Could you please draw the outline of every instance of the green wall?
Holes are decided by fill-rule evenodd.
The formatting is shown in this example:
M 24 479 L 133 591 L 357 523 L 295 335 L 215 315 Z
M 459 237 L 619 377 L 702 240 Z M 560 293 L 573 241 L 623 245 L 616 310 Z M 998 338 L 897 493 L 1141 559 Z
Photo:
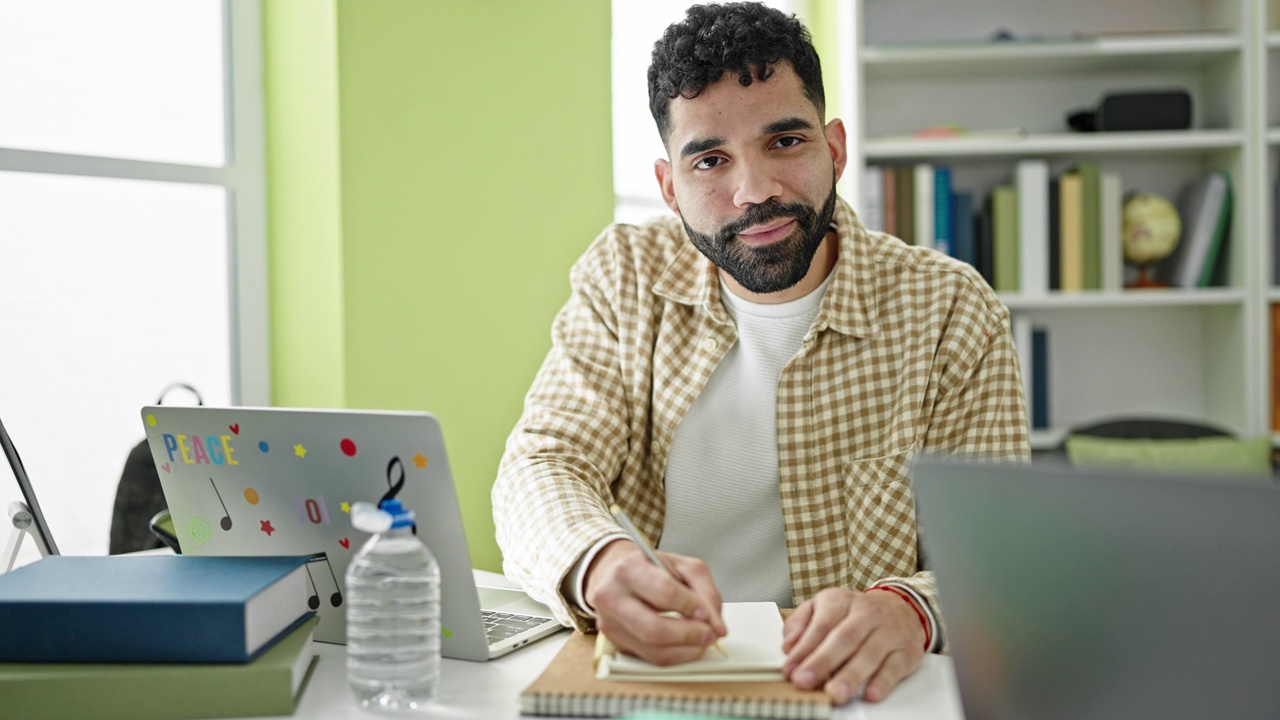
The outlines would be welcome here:
M 500 570 L 488 495 L 506 437 L 518 416 L 524 394 L 549 345 L 550 322 L 568 294 L 568 267 L 612 217 L 609 60 L 610 3 L 599 0 L 376 0 L 272 0 L 264 4 L 264 58 L 266 74 L 274 399 L 276 405 L 429 410 L 442 420 L 475 565 Z

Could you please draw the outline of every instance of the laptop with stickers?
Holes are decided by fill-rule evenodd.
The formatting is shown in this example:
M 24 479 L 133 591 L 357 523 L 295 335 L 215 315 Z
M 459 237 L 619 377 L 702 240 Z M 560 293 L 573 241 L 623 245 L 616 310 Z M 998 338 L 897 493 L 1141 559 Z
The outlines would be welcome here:
M 520 591 L 476 586 L 441 428 L 436 418 L 429 413 L 250 408 L 147 406 L 140 413 L 183 555 L 310 555 L 311 605 L 320 616 L 316 640 L 345 644 L 344 578 L 348 564 L 370 536 L 352 527 L 349 510 L 355 502 L 377 503 L 393 486 L 400 485 L 395 497 L 415 512 L 418 534 L 439 561 L 441 575 L 442 653 L 445 657 L 481 661 L 494 658 L 561 629 L 547 608 Z

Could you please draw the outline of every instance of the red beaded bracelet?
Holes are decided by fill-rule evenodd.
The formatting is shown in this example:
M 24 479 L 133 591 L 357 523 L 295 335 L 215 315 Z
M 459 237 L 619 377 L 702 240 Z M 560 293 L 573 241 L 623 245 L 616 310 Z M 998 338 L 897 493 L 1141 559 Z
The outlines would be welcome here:
M 897 587 L 887 586 L 876 586 L 868 589 L 863 592 L 869 592 L 875 590 L 882 590 L 892 592 L 908 602 L 917 615 L 924 629 L 926 637 L 924 644 L 924 649 L 927 653 L 931 645 L 931 639 L 930 626 L 928 620 L 923 611 L 909 594 Z

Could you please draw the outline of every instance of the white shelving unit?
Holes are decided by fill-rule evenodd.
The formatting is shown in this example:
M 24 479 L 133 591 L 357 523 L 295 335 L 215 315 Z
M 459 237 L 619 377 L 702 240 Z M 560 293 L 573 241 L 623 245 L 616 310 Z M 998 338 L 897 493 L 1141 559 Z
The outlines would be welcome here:
M 1272 204 L 1280 152 L 1280 0 L 1080 0 L 1070 3 L 1030 0 L 864 0 L 841 5 L 841 27 L 855 28 L 841 53 L 842 109 L 853 145 L 844 194 L 856 203 L 861 199 L 859 184 L 868 165 L 935 163 L 951 167 L 954 187 L 971 192 L 979 205 L 996 185 L 1010 183 L 1016 162 L 1028 158 L 1046 158 L 1054 175 L 1086 159 L 1120 175 L 1125 191 L 1155 192 L 1174 201 L 1185 182 L 1208 171 L 1226 171 L 1232 178 L 1234 199 L 1225 288 L 1001 295 L 1012 312 L 1049 331 L 1050 427 L 1032 432 L 1033 448 L 1054 448 L 1072 427 L 1116 416 L 1168 416 L 1207 420 L 1247 436 L 1270 433 L 1270 304 L 1280 300 L 1272 275 Z M 1067 128 L 1067 115 L 1095 106 L 1106 92 L 1185 88 L 1193 97 L 1193 128 L 1187 131 L 1076 133 Z M 913 130 L 950 124 L 974 130 L 972 137 L 918 140 Z M 991 40 L 1000 29 L 1013 34 L 1013 39 Z

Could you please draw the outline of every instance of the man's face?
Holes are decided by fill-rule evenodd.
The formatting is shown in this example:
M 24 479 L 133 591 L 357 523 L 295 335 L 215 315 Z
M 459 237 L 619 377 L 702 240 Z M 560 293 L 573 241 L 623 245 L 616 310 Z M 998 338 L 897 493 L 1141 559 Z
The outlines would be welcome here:
M 807 276 L 815 254 L 827 234 L 835 204 L 835 184 L 845 163 L 844 131 L 839 119 L 824 127 L 818 112 L 789 64 L 779 62 L 768 81 L 754 80 L 750 86 L 741 86 L 736 73 L 728 72 L 694 99 L 676 98 L 670 104 L 671 131 L 666 145 L 670 160 L 658 160 L 655 168 L 667 205 L 680 216 L 695 246 L 742 287 L 754 294 L 769 295 L 794 287 Z

